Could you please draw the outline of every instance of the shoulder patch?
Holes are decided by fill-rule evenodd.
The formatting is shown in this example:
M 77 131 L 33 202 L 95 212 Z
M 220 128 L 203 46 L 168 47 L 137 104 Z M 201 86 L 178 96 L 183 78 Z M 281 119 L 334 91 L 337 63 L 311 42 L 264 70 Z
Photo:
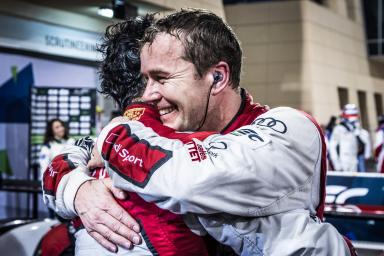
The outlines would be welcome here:
M 285 134 L 287 131 L 287 126 L 283 121 L 276 119 L 272 117 L 260 117 L 256 119 L 252 124 L 262 127 L 265 127 L 271 129 L 276 132 L 283 134 Z
M 133 121 L 135 121 L 139 120 L 144 113 L 145 112 L 145 108 L 131 108 L 133 109 L 129 109 L 124 112 L 124 116 Z
M 115 172 L 128 181 L 142 188 L 146 186 L 153 174 L 172 157 L 172 152 L 155 145 L 151 145 L 148 141 L 139 139 L 135 134 L 132 134 L 128 125 L 121 125 L 112 130 L 112 131 L 104 142 L 102 149 L 102 157 L 109 162 L 110 171 L 111 170 Z
M 253 149 L 255 149 L 263 146 L 269 143 L 270 143 L 271 139 L 263 133 L 259 131 L 257 131 L 248 126 L 246 126 L 232 132 L 231 131 L 231 135 L 236 136 L 238 137 L 237 141 L 240 141 L 245 144 L 250 146 Z

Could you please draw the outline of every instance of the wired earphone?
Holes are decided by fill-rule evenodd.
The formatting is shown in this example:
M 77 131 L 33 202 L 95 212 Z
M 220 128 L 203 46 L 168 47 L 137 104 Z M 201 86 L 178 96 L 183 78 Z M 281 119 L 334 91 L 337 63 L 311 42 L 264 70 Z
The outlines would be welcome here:
M 205 111 L 204 116 L 199 126 L 196 130 L 197 131 L 201 129 L 201 128 L 204 124 L 206 120 L 209 103 L 211 93 L 212 89 L 217 83 L 223 79 L 223 76 L 221 72 L 215 71 L 213 75 L 213 81 L 212 85 L 211 85 L 208 93 L 207 96 Z

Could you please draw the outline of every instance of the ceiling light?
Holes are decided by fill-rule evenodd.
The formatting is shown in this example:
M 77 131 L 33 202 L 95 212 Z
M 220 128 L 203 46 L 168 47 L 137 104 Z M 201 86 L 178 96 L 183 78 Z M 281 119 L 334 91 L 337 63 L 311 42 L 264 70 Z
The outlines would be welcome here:
M 105 17 L 112 18 L 114 14 L 113 10 L 111 8 L 107 7 L 99 7 L 98 12 L 99 15 Z

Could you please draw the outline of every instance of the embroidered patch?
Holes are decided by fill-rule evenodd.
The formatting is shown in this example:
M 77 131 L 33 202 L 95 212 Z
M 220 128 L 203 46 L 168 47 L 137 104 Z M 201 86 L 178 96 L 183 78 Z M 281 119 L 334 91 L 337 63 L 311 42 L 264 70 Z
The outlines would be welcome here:
M 207 152 L 201 144 L 199 144 L 192 140 L 191 142 L 186 143 L 190 157 L 192 161 L 197 161 L 199 162 L 203 160 L 207 159 Z
M 55 157 L 44 172 L 43 181 L 43 190 L 44 190 L 46 194 L 54 196 L 56 192 L 57 188 L 62 177 L 77 167 L 76 166 L 69 158 L 69 154 L 62 154 Z
M 135 134 L 131 134 L 130 129 L 128 125 L 121 125 L 114 128 L 110 133 L 102 148 L 102 152 L 103 158 L 107 160 L 111 169 L 125 179 L 139 187 L 144 188 L 149 181 L 154 172 L 169 160 L 172 156 L 172 152 L 164 149 L 159 146 L 151 145 L 148 141 L 139 139 Z
M 252 124 L 263 127 L 266 127 L 271 129 L 278 133 L 285 134 L 287 131 L 287 125 L 282 121 L 271 117 L 267 117 L 263 118 L 260 117 L 256 119 Z
M 261 131 L 258 131 L 255 127 L 249 126 L 245 126 L 240 129 L 234 131 L 230 133 L 232 135 L 237 137 L 235 141 L 241 142 L 249 146 L 253 149 L 256 149 L 270 143 L 271 139 Z
M 133 121 L 135 121 L 139 120 L 144 113 L 145 112 L 145 108 L 131 108 L 133 109 L 129 109 L 124 112 L 124 116 Z

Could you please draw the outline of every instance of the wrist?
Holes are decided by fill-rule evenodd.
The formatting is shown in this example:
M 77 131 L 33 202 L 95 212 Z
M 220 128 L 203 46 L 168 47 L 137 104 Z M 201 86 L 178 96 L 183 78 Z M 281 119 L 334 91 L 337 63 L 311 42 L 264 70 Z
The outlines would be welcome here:
M 82 183 L 80 184 L 75 194 L 73 202 L 73 207 L 75 212 L 77 216 L 79 216 L 81 215 L 83 210 L 78 208 L 80 207 L 81 208 L 81 195 L 86 192 L 83 191 L 87 191 L 87 189 L 90 185 L 90 183 L 94 180 L 86 180 Z
M 93 180 L 94 178 L 92 177 L 87 173 L 78 169 L 76 169 L 71 173 L 68 181 L 64 191 L 63 192 L 63 204 L 68 213 L 75 216 L 77 215 L 77 211 L 75 209 L 75 200 L 78 194 L 79 189 L 83 185 L 88 183 L 87 181 Z

